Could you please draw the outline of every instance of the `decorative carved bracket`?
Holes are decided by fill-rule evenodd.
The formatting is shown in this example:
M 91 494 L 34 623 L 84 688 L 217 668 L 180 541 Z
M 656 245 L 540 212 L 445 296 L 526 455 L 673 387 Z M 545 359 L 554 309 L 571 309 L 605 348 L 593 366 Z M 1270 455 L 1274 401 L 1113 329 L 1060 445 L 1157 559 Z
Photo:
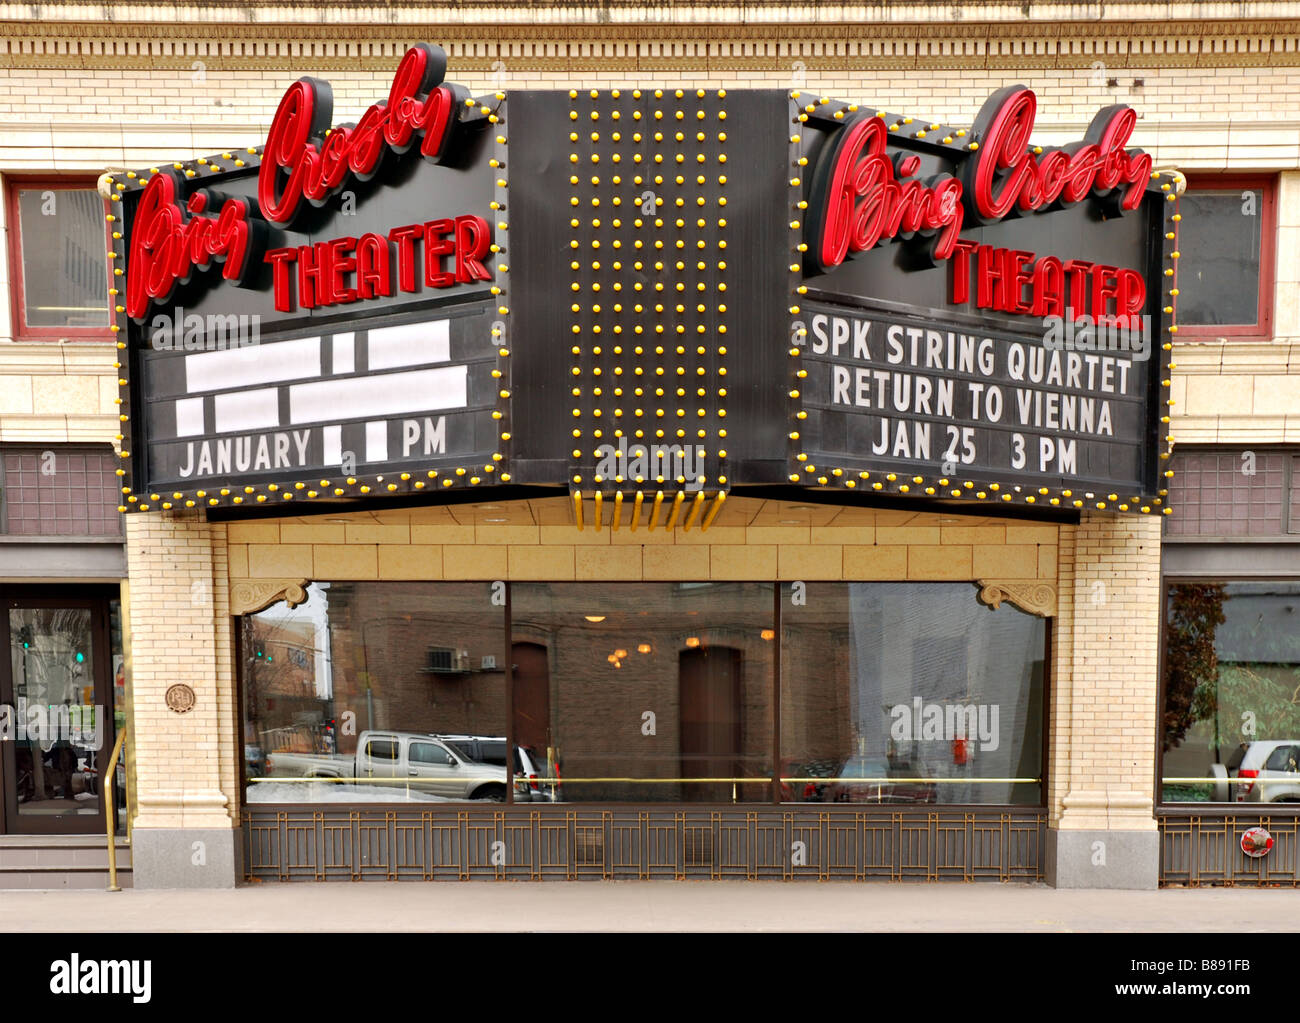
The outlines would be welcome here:
M 1004 600 L 1029 613 L 1042 617 L 1055 617 L 1057 610 L 1057 591 L 1054 583 L 1039 581 L 1020 581 L 978 580 L 979 590 L 978 599 L 994 609 L 998 609 Z
M 307 601 L 306 587 L 310 581 L 305 579 L 270 579 L 266 580 L 246 580 L 234 583 L 230 590 L 230 614 L 235 615 L 251 614 L 260 611 L 282 599 L 290 609 Z

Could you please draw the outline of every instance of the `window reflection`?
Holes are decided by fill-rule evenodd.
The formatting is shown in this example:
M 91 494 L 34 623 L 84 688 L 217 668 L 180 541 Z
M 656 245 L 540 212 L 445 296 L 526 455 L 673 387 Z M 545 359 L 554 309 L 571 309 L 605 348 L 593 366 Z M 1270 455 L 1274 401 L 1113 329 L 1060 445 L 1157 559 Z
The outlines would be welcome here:
M 1169 586 L 1165 634 L 1162 799 L 1167 802 L 1221 802 L 1300 803 L 1300 773 L 1296 753 L 1300 746 L 1300 582 L 1193 582 Z
M 1041 804 L 1045 621 L 1005 604 L 996 612 L 980 604 L 970 584 L 837 583 L 775 584 L 750 582 L 650 583 L 515 583 L 509 589 L 509 633 L 503 596 L 485 583 L 356 583 L 313 583 L 307 602 L 291 610 L 282 604 L 242 620 L 245 757 L 250 802 L 355 802 L 502 800 L 512 791 L 514 803 L 605 802 L 762 803 L 778 791 L 782 801 L 848 804 Z M 781 751 L 776 759 L 773 698 L 778 647 L 781 655 Z M 507 738 L 507 666 L 513 675 L 513 742 Z
M 980 604 L 969 584 L 809 583 L 801 593 L 782 587 L 782 801 L 795 802 L 895 804 L 1040 803 L 1041 797 L 1044 650 L 1046 622 L 1005 604 L 996 612 Z
M 486 584 L 335 583 L 312 584 L 306 603 L 291 609 L 282 604 L 243 619 L 245 750 L 249 802 L 504 801 L 513 774 L 523 774 L 522 753 L 514 771 L 484 759 L 494 742 L 504 750 L 506 714 L 504 655 L 504 609 Z
M 90 608 L 31 607 L 11 609 L 8 613 L 11 675 L 15 699 L 14 708 L 5 708 L 2 735 L 15 741 L 16 800 L 19 817 L 46 819 L 93 816 L 100 812 L 98 760 L 106 738 L 111 742 L 111 721 L 105 718 L 105 708 L 97 701 L 94 676 L 96 657 Z
M 772 736 L 772 648 L 773 590 L 771 583 L 558 584 L 515 584 L 512 588 L 513 653 L 517 740 L 544 755 L 545 769 L 537 788 L 565 801 L 665 801 L 742 802 L 770 800 Z

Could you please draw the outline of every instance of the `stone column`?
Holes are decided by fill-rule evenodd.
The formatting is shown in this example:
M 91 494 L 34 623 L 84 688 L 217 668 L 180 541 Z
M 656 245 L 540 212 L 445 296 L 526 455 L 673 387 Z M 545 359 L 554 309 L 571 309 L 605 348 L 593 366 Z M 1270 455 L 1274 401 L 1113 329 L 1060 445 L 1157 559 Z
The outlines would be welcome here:
M 1114 888 L 1156 888 L 1159 870 L 1159 840 L 1153 812 L 1160 629 L 1160 520 L 1156 515 L 1140 516 L 1084 513 L 1078 527 L 1062 527 L 1059 572 L 1060 599 L 1054 634 L 1049 753 L 1049 827 L 1045 861 L 1048 882 L 1057 887 Z
M 242 873 L 237 801 L 240 760 L 238 745 L 225 524 L 206 524 L 200 512 L 128 514 L 126 524 L 132 641 L 133 711 L 130 740 L 134 745 L 137 787 L 132 856 L 134 883 L 137 888 L 232 888 Z

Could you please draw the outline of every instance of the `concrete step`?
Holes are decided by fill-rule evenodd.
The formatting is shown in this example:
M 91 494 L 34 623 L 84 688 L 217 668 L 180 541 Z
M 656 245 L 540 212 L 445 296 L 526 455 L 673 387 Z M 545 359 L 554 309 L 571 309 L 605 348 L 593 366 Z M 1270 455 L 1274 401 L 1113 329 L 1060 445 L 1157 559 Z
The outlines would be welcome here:
M 104 836 L 77 835 L 0 836 L 0 889 L 105 889 L 109 879 L 107 844 Z M 124 835 L 115 840 L 118 884 L 122 888 L 132 887 L 131 850 Z

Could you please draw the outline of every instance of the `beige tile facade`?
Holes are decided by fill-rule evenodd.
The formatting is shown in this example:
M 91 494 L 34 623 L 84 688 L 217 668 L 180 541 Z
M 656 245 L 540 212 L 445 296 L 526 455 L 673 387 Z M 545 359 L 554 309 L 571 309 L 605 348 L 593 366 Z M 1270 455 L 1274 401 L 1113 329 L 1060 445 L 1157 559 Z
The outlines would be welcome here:
M 717 4 L 689 14 L 660 4 L 654 24 L 633 8 L 533 7 L 495 6 L 491 25 L 469 5 L 402 5 L 379 25 L 360 8 L 338 6 L 176 5 L 174 18 L 145 19 L 141 8 L 109 4 L 116 16 L 89 22 L 79 4 L 44 4 L 37 23 L 26 5 L 0 4 L 0 175 L 96 173 L 260 143 L 285 85 L 305 72 L 327 78 L 334 88 L 336 122 L 353 117 L 384 92 L 403 47 L 425 37 L 448 46 L 452 79 L 473 89 L 678 84 L 731 88 L 795 86 L 955 123 L 968 123 L 988 93 L 1017 80 L 1038 92 L 1041 141 L 1075 139 L 1099 106 L 1122 100 L 1142 111 L 1135 142 L 1154 153 L 1157 167 L 1280 174 L 1274 338 L 1256 343 L 1201 341 L 1177 344 L 1172 432 L 1180 443 L 1300 442 L 1300 23 L 1276 12 L 1300 4 L 1136 3 L 1098 5 L 1046 4 L 948 4 L 836 5 L 838 23 L 811 6 Z M 1046 584 L 1054 589 L 1048 804 L 1054 827 L 1150 831 L 1154 778 L 1160 522 L 1087 513 L 1077 526 L 893 511 L 819 512 L 800 525 L 784 524 L 759 502 L 736 499 L 706 533 L 637 529 L 594 528 L 590 503 L 580 532 L 565 501 L 511 505 L 508 525 L 477 522 L 472 510 L 428 509 L 208 524 L 195 514 L 135 514 L 128 521 L 135 769 L 139 787 L 136 829 L 229 827 L 237 818 L 239 754 L 229 597 L 232 585 L 280 580 L 979 580 Z M 7 249 L 0 260 L 0 442 L 117 441 L 115 349 L 104 343 L 15 342 L 8 295 Z M 199 701 L 188 715 L 170 712 L 163 695 L 176 682 L 193 686 Z

